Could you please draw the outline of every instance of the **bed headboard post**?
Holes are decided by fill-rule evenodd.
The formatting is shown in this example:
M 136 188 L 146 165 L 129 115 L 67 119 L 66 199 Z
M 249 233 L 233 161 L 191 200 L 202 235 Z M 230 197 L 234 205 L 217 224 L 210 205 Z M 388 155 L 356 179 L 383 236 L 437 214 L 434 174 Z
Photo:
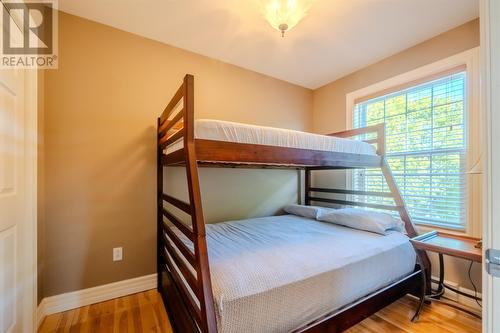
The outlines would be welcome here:
M 304 204 L 306 205 L 310 205 L 311 200 L 310 199 L 311 179 L 311 171 L 309 168 L 305 168 L 304 177 L 304 187 L 305 191 L 304 198 Z
M 190 74 L 186 74 L 183 80 L 183 92 L 184 122 L 184 142 L 185 148 L 189 144 L 194 144 L 194 77 Z
M 198 289 L 201 296 L 200 303 L 202 332 L 213 333 L 217 331 L 209 266 L 204 217 L 203 213 L 199 181 L 198 168 L 194 138 L 194 77 L 188 73 L 184 78 L 184 92 L 183 96 L 184 116 L 184 148 L 186 164 L 186 170 L 191 208 L 191 215 L 193 230 L 195 236 L 193 242 L 195 250 L 195 257 L 198 264 L 196 268 Z
M 163 216 L 161 208 L 163 205 L 162 197 L 163 191 L 163 170 L 162 159 L 163 151 L 157 143 L 157 205 L 156 203 L 157 211 L 157 268 L 159 272 L 161 267 L 163 267 L 161 249 L 162 239 L 161 241 L 162 234 L 162 230 Z M 161 288 L 161 274 L 157 274 L 157 287 L 159 291 Z M 159 133 L 161 124 L 161 119 L 162 118 L 158 117 L 157 122 L 157 133 Z

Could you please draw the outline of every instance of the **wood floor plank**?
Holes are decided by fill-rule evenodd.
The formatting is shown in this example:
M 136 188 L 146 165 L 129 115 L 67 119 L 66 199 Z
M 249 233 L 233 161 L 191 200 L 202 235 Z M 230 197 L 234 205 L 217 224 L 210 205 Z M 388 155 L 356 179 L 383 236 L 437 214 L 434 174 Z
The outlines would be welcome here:
M 62 317 L 62 313 L 57 313 L 46 317 L 43 321 L 40 327 L 43 327 L 45 333 L 51 333 L 55 332 L 57 328 Z
M 90 333 L 91 331 L 91 321 L 90 310 L 90 306 L 86 306 L 79 309 L 81 310 L 78 317 L 78 322 L 71 328 L 70 333 Z
M 87 307 L 82 307 L 76 310 L 78 310 L 78 311 L 76 315 L 75 315 L 73 319 L 72 324 L 69 330 L 69 333 L 81 333 L 82 331 L 82 326 L 84 325 L 85 321 L 85 312 L 87 311 Z
M 148 296 L 148 293 L 138 294 L 139 309 L 140 313 L 141 323 L 144 332 L 150 332 L 161 333 L 157 324 L 155 317 L 152 303 Z
M 87 328 L 89 333 L 90 332 L 98 332 L 98 329 L 100 325 L 101 319 L 101 312 L 100 308 L 99 303 L 95 304 L 92 304 L 89 308 L 89 322 Z
M 138 294 L 136 294 L 130 296 L 131 308 L 131 312 L 133 324 L 133 328 L 135 333 L 143 333 L 143 331 L 141 321 L 139 305 L 138 298 Z
M 48 316 L 43 322 L 38 332 L 43 333 L 148 333 L 152 332 L 163 333 L 173 333 L 162 299 L 156 290 L 151 290 L 119 298 Z M 481 320 L 449 307 L 438 303 L 434 303 L 425 307 L 418 322 L 414 323 L 410 321 L 415 309 L 416 301 L 413 297 L 407 296 L 397 301 L 348 330 L 347 333 L 481 333 Z
M 372 315 L 357 326 L 363 327 L 365 332 L 371 332 L 375 333 L 380 332 L 407 333 L 407 331 L 383 319 L 376 315 Z
M 115 313 L 115 304 L 116 300 L 115 299 L 100 303 L 101 313 L 101 319 L 99 327 L 99 332 L 113 332 L 114 319 Z
M 129 321 L 128 311 L 121 311 L 116 317 L 115 326 L 113 332 L 114 333 L 129 333 L 129 324 L 128 319 Z

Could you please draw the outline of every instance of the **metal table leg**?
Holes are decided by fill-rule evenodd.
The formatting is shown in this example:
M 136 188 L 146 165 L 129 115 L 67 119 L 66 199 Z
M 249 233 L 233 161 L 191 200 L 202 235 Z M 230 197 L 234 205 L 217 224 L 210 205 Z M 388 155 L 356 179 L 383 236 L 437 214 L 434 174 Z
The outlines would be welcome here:
M 419 318 L 421 312 L 423 308 L 426 298 L 427 282 L 425 269 L 423 265 L 423 260 L 421 260 L 421 257 L 419 253 L 418 256 L 419 264 L 421 268 L 421 275 L 422 281 L 420 293 L 419 298 L 419 303 L 416 311 L 412 319 L 411 320 L 412 322 L 416 322 Z
M 431 293 L 431 295 L 428 295 L 427 298 L 436 299 L 440 299 L 442 295 L 443 295 L 445 291 L 444 276 L 445 272 L 444 265 L 444 258 L 443 254 L 439 253 L 439 274 L 438 289 L 434 292 Z
M 444 266 L 444 258 L 443 254 L 439 253 L 439 280 L 433 282 L 437 282 L 438 286 L 437 290 L 433 291 L 430 295 L 425 296 L 425 301 L 434 302 L 438 302 L 442 304 L 464 312 L 469 314 L 477 318 L 481 319 L 481 315 L 469 310 L 464 308 L 459 305 L 449 301 L 445 301 L 441 300 L 441 298 L 445 292 L 445 289 L 449 289 L 457 293 L 470 298 L 479 299 L 464 293 L 448 286 L 444 282 L 444 275 L 445 271 Z

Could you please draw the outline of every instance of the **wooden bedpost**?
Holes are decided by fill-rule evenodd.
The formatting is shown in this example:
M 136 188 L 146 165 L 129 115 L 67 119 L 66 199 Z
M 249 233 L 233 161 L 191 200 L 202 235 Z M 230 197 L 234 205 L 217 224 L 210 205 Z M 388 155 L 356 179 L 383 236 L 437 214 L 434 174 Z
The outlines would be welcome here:
M 162 295 L 175 331 L 180 332 L 187 332 L 216 333 L 217 329 L 209 266 L 205 228 L 198 172 L 198 162 L 194 143 L 194 79 L 192 75 L 185 75 L 183 82 L 162 113 L 158 120 L 157 183 L 158 208 L 157 221 L 158 235 L 157 240 L 158 289 Z M 164 192 L 163 185 L 163 173 L 171 166 L 185 167 L 189 194 L 189 203 Z M 164 201 L 190 216 L 190 224 L 176 216 L 176 211 L 164 206 Z M 178 163 L 172 166 L 168 164 L 167 156 L 171 156 L 174 155 Z M 182 147 L 171 148 L 182 139 Z M 186 239 L 192 242 L 192 249 L 185 243 Z M 171 154 L 165 154 L 164 150 L 174 150 Z M 181 234 L 187 238 L 181 238 Z
M 210 333 L 217 331 L 209 266 L 206 239 L 205 225 L 203 213 L 197 163 L 196 152 L 194 142 L 194 76 L 187 74 L 184 79 L 184 98 L 183 102 L 185 115 L 184 118 L 184 148 L 186 164 L 186 170 L 191 208 L 191 214 L 193 230 L 195 237 L 193 241 L 195 250 L 195 257 L 198 264 L 196 268 L 197 272 L 197 276 L 198 290 L 200 294 L 200 305 L 202 316 L 202 331 Z
M 407 231 L 409 237 L 414 237 L 418 235 L 414 225 L 408 212 L 403 198 L 396 184 L 388 163 L 386 159 L 383 157 L 381 169 L 390 191 L 392 193 L 394 202 L 398 208 L 398 212 L 402 221 L 404 222 L 406 231 Z
M 157 288 L 160 293 L 161 291 L 161 267 L 163 267 L 161 250 L 162 238 L 161 240 L 163 230 L 162 226 L 163 220 L 162 210 L 161 208 L 163 205 L 162 197 L 163 191 L 163 173 L 162 156 L 163 152 L 159 145 L 157 145 L 157 209 L 157 267 L 157 272 L 158 270 L 157 279 Z M 160 130 L 161 120 L 162 119 L 158 118 L 157 123 L 157 134 Z
M 305 192 L 304 197 L 305 205 L 310 205 L 311 199 L 310 201 L 311 183 L 311 170 L 308 168 L 306 168 L 304 174 L 304 179 L 305 187 L 304 185 Z

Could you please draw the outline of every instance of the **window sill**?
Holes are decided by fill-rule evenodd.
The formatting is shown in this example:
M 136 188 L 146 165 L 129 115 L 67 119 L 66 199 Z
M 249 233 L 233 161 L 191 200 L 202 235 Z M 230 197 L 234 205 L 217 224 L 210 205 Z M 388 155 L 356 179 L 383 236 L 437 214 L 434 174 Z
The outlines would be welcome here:
M 439 226 L 426 225 L 422 224 L 417 224 L 416 222 L 416 227 L 419 234 L 425 233 L 430 231 L 434 231 L 434 230 L 451 234 L 465 236 L 463 235 L 470 236 L 472 236 L 467 233 L 467 229 L 465 228 L 461 230 L 461 229 L 450 228 L 446 228 Z

